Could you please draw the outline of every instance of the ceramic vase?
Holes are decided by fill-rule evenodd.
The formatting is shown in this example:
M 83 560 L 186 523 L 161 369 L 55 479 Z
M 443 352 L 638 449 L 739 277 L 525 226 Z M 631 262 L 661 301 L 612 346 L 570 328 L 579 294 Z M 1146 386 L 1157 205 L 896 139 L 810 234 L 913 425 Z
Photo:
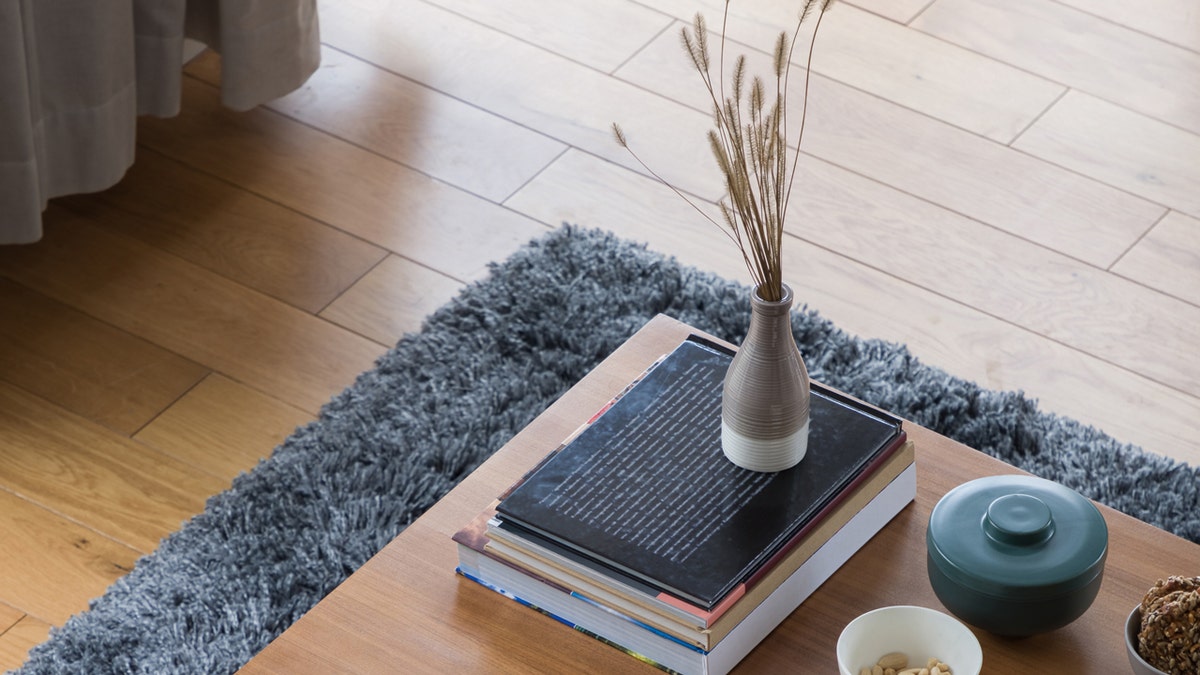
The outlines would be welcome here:
M 742 468 L 763 472 L 781 471 L 797 465 L 806 454 L 810 424 L 810 400 L 809 377 L 791 330 L 790 311 L 793 300 L 791 288 L 783 284 L 783 298 L 778 301 L 763 301 L 756 287 L 751 296 L 752 313 L 748 333 L 729 367 L 724 380 L 722 404 L 722 451 L 728 459 Z

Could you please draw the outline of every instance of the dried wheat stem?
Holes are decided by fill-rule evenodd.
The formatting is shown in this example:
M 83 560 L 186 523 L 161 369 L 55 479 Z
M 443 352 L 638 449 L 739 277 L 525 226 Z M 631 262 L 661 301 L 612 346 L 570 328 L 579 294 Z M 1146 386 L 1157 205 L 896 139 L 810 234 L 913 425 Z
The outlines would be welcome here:
M 676 187 L 651 170 L 631 148 L 619 126 L 612 125 L 618 143 L 629 151 L 640 165 L 718 227 L 736 244 L 764 300 L 782 299 L 782 252 L 785 218 L 792 191 L 806 119 L 812 58 L 821 20 L 832 0 L 805 0 L 790 42 L 786 33 L 780 32 L 774 50 L 775 99 L 768 110 L 764 80 L 756 76 L 746 85 L 746 58 L 739 55 L 732 69 L 731 93 L 726 94 L 725 50 L 730 0 L 725 0 L 718 65 L 719 79 L 714 84 L 709 54 L 706 25 L 702 15 L 697 13 L 692 26 L 681 30 L 681 42 L 704 85 L 712 103 L 714 126 L 707 136 L 711 152 L 724 179 L 727 196 L 717 202 L 724 225 L 710 217 Z M 803 102 L 795 152 L 790 154 L 787 136 L 788 122 L 786 101 L 792 58 L 802 23 L 815 11 L 817 18 L 807 57 Z

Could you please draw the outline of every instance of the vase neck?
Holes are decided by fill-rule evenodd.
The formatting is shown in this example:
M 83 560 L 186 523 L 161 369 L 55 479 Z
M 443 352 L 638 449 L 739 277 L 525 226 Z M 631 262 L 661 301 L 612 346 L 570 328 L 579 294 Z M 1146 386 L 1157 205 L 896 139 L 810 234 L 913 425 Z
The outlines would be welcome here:
M 793 300 L 791 289 L 784 284 L 782 300 L 776 301 L 765 301 L 758 294 L 757 289 L 752 293 L 751 310 L 751 317 L 745 342 L 756 343 L 762 345 L 790 345 L 789 351 L 796 350 L 796 345 L 791 329 L 791 317 L 790 310 Z
M 788 315 L 793 301 L 793 295 L 790 287 L 786 284 L 782 284 L 782 298 L 777 301 L 772 301 L 764 300 L 760 294 L 761 287 L 756 287 L 751 295 L 753 313 L 762 316 L 770 316 L 772 317 Z

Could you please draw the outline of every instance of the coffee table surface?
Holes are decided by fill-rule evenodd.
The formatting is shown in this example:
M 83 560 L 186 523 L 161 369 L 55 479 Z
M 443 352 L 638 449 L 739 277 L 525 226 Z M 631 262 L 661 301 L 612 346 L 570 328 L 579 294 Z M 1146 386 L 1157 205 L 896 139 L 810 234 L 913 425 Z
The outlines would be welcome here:
M 454 574 L 458 553 L 450 537 L 654 360 L 671 349 L 691 331 L 686 325 L 658 316 L 484 464 L 246 665 L 243 673 L 418 672 L 656 672 L 653 668 Z M 916 445 L 918 497 L 753 651 L 738 667 L 738 672 L 837 672 L 834 648 L 841 628 L 861 613 L 886 605 L 915 604 L 943 610 L 926 577 L 925 533 L 929 512 L 942 495 L 963 482 L 987 475 L 1019 472 L 1014 468 L 911 423 L 905 425 Z M 1036 672 L 1105 673 L 1129 672 L 1122 636 L 1125 617 L 1156 579 L 1172 574 L 1196 575 L 1200 547 L 1101 505 L 1110 532 L 1109 555 L 1100 594 L 1086 614 L 1071 625 L 1048 634 L 1022 639 L 1002 639 L 976 629 L 984 651 L 984 673 L 1007 674 L 1035 664 Z

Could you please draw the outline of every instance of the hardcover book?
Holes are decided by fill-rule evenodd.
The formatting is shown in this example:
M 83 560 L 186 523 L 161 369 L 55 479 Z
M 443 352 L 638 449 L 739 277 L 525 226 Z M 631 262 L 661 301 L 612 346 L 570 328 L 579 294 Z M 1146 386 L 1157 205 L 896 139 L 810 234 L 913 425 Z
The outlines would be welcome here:
M 720 448 L 720 401 L 724 375 L 733 352 L 701 338 L 688 338 L 501 500 L 497 508 L 500 525 L 517 535 L 544 540 L 626 578 L 705 610 L 712 610 L 792 543 L 808 524 L 903 440 L 901 421 L 813 382 L 808 455 L 797 467 L 776 473 L 759 473 L 740 468 L 725 459 Z
M 487 554 L 487 533 L 480 523 L 458 532 L 459 574 L 519 603 L 543 613 L 583 633 L 668 672 L 719 675 L 727 673 L 797 607 L 912 500 L 916 491 L 916 465 L 908 463 L 906 468 L 888 482 L 879 493 L 850 509 L 842 509 L 850 516 L 834 530 L 829 538 L 792 566 L 777 565 L 774 572 L 781 578 L 776 582 L 758 584 L 762 597 L 748 595 L 736 604 L 746 610 L 731 623 L 722 639 L 700 647 L 694 640 L 672 634 L 642 619 L 639 615 L 600 602 L 524 568 Z
M 706 651 L 711 650 L 798 570 L 805 566 L 818 549 L 828 546 L 840 548 L 844 540 L 835 536 L 884 490 L 890 489 L 898 499 L 894 502 L 896 511 L 912 499 L 913 492 L 897 487 L 900 475 L 913 472 L 914 457 L 913 444 L 907 441 L 864 481 L 848 490 L 847 494 L 818 519 L 779 560 L 771 562 L 739 592 L 731 594 L 732 601 L 723 602 L 720 612 L 702 612 L 622 579 L 520 537 L 511 537 L 495 526 L 495 503 L 452 537 L 459 546 L 460 563 L 473 572 L 472 576 L 528 596 L 530 584 L 548 586 L 621 615 L 648 628 Z M 896 513 L 891 509 L 869 525 L 879 529 Z M 835 554 L 846 559 L 858 549 L 849 547 Z

